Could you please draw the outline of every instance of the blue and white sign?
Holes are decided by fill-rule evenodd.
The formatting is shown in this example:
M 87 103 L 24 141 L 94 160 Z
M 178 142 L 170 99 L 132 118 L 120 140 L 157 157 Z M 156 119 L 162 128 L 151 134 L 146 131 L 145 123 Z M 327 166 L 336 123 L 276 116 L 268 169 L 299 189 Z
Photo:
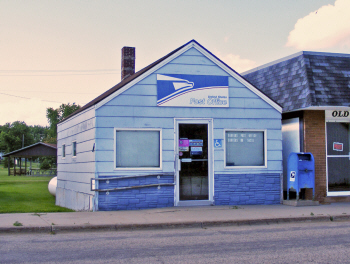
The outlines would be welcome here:
M 295 173 L 295 171 L 291 171 L 290 174 L 290 180 L 291 182 L 295 182 L 296 171 Z
M 174 106 L 197 107 L 229 107 L 228 84 L 228 76 L 215 76 L 189 75 L 167 74 L 168 75 L 157 74 L 157 106 Z
M 222 141 L 224 140 L 220 139 L 214 139 L 214 148 L 222 148 Z

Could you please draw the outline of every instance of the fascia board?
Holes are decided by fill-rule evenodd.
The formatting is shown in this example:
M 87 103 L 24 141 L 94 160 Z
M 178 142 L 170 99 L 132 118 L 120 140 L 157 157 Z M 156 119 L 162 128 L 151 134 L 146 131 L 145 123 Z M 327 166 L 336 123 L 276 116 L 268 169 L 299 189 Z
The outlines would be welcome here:
M 95 108 L 95 105 L 93 105 L 88 108 L 84 110 L 83 111 L 78 113 L 79 114 L 73 115 L 73 116 L 58 123 L 57 126 L 60 126 L 66 123 L 67 122 L 68 122 L 81 115 L 84 114 L 89 111 Z
M 240 82 L 250 90 L 257 95 L 274 108 L 281 113 L 282 113 L 282 107 L 280 106 L 264 94 L 258 90 L 258 89 L 248 82 L 238 74 L 235 72 L 230 68 L 217 59 L 211 54 L 209 52 L 198 45 L 194 44 L 195 48 L 205 56 L 212 61 L 218 66 Z
M 124 86 L 112 94 L 102 100 L 98 103 L 96 105 L 96 110 L 116 97 L 127 90 L 131 87 L 147 77 L 168 63 L 189 49 L 192 48 L 194 43 L 189 43 L 189 44 L 178 51 L 150 69 Z
M 316 110 L 349 110 L 350 108 L 350 106 L 307 106 L 309 107 L 295 109 L 290 111 L 282 112 L 285 113 L 290 113 L 299 111 Z

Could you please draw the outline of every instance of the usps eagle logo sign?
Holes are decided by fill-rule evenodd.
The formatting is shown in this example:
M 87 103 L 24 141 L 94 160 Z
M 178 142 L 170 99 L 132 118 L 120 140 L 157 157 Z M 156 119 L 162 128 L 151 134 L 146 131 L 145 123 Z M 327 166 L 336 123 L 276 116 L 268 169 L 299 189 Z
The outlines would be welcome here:
M 161 74 L 157 74 L 157 106 L 172 106 L 195 107 L 229 107 L 228 84 L 228 76 L 214 76 L 192 75 L 187 75 L 169 74 L 165 75 Z

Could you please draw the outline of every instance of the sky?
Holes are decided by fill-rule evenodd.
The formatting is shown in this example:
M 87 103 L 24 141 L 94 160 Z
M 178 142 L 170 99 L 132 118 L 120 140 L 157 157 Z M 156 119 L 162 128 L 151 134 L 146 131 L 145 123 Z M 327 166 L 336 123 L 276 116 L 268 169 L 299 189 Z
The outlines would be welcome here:
M 136 72 L 193 39 L 197 41 L 239 73 L 301 51 L 313 51 L 343 53 L 350 53 L 350 0 L 217 0 L 174 0 L 76 1 L 67 0 L 53 1 L 26 1 L 0 0 L 0 125 L 17 121 L 23 121 L 28 125 L 48 126 L 46 111 L 47 107 L 58 108 L 60 104 L 75 103 L 83 106 L 121 81 L 121 49 L 125 46 L 136 47 Z

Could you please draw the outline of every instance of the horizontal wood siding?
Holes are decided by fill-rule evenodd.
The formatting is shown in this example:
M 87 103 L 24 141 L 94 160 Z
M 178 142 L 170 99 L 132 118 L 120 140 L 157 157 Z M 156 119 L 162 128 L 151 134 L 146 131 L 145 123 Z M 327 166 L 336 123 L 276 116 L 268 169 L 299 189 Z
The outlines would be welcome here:
M 95 153 L 93 150 L 95 142 L 95 108 L 91 108 L 58 125 L 57 129 L 58 131 L 57 154 L 57 159 L 58 167 L 57 171 L 58 179 L 58 187 L 68 190 L 92 195 L 94 192 L 90 192 L 90 178 L 95 178 Z M 76 141 L 77 153 L 76 157 L 73 157 L 72 148 L 73 141 Z M 62 145 L 65 144 L 66 157 L 62 157 Z
M 215 149 L 214 160 L 215 173 L 225 174 L 244 173 L 278 173 L 282 172 L 281 114 L 271 106 L 233 77 L 229 77 L 229 86 L 230 108 L 163 107 L 156 107 L 157 95 L 156 74 L 184 74 L 229 76 L 229 74 L 195 49 L 193 48 L 187 51 L 121 94 L 100 107 L 96 111 L 96 166 L 98 175 L 120 175 L 150 173 L 150 171 L 118 171 L 114 169 L 114 134 L 115 128 L 162 128 L 162 172 L 174 172 L 174 118 L 213 118 L 214 138 L 224 139 L 224 129 L 267 129 L 267 153 L 268 165 L 266 169 L 252 169 L 230 170 L 224 169 L 224 149 Z
M 234 106 L 231 108 L 222 108 L 221 111 L 214 111 L 209 108 L 203 108 L 202 111 L 198 112 L 198 109 L 193 107 L 183 108 L 179 108 L 163 107 L 160 112 L 158 108 L 152 107 L 130 106 L 107 106 L 100 109 L 102 110 L 98 112 L 98 115 L 102 117 L 112 117 L 119 116 L 117 117 L 142 118 L 149 117 L 151 116 L 160 118 L 167 117 L 173 118 L 174 114 L 174 111 L 181 112 L 182 118 L 190 118 L 194 115 L 199 118 L 205 118 L 209 116 L 209 115 L 213 118 L 221 118 L 225 116 L 229 116 L 231 118 L 246 119 L 250 119 L 263 118 L 270 115 L 270 118 L 274 118 L 279 119 L 280 114 L 273 109 L 267 108 L 265 104 L 261 104 L 261 107 L 252 108 L 252 104 L 250 108 L 246 107 L 244 102 L 237 100 L 237 105 L 229 104 Z M 260 105 L 257 102 L 256 105 Z

